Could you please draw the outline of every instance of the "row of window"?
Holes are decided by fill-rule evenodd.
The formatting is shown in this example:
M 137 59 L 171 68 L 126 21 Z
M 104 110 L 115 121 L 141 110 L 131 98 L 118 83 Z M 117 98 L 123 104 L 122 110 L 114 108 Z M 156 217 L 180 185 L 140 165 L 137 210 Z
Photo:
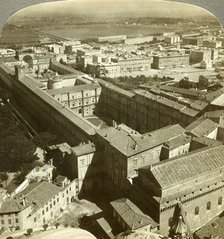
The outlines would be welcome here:
M 4 225 L 5 224 L 5 220 L 3 219 L 1 219 L 1 225 Z M 8 219 L 8 224 L 12 225 L 10 224 L 12 224 L 12 219 Z M 19 219 L 17 218 L 15 218 L 15 223 L 19 223 Z
M 198 205 L 196 208 L 195 206 L 195 215 L 199 215 L 200 209 Z M 220 196 L 218 199 L 218 205 L 222 205 L 223 201 L 223 198 Z M 206 206 L 207 211 L 208 210 L 211 210 L 211 202 L 208 202 Z

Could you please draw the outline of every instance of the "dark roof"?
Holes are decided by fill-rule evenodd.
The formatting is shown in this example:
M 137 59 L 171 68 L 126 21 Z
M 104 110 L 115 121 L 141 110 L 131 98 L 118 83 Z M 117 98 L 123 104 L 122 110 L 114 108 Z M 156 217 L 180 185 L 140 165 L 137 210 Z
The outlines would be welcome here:
M 145 214 L 132 202 L 129 199 L 125 198 L 121 198 L 110 203 L 114 209 L 125 222 L 131 230 L 135 230 L 143 227 L 148 225 L 157 226 L 157 223 L 151 218 Z
M 144 168 L 144 170 L 149 170 L 156 180 L 161 187 L 164 188 L 170 187 L 177 184 L 180 184 L 186 181 L 204 174 L 208 173 L 222 170 L 224 167 L 224 145 L 214 147 L 207 147 L 200 150 L 194 151 L 191 153 L 162 161 L 153 165 L 149 168 Z
M 161 85 L 160 88 L 161 89 L 165 91 L 173 92 L 183 94 L 185 95 L 197 97 L 198 96 L 205 95 L 206 93 L 206 92 L 198 90 L 192 89 L 187 89 L 171 86 L 165 85 Z
M 217 124 L 211 120 L 207 118 L 200 118 L 198 119 L 189 125 L 185 128 L 186 133 L 189 133 L 197 137 L 200 137 L 205 136 L 212 132 L 213 131 L 217 128 L 218 128 L 218 124 Z
M 95 152 L 96 148 L 95 150 L 95 145 L 92 143 L 87 143 L 89 144 L 85 144 L 77 146 L 71 148 L 72 152 L 77 156 L 85 155 L 91 153 Z
M 184 114 L 192 116 L 196 116 L 199 112 L 198 110 L 192 109 L 188 107 L 185 105 L 173 100 L 165 98 L 166 97 L 158 96 L 157 94 L 157 96 L 151 93 L 145 91 L 139 90 L 135 90 L 136 97 L 140 96 L 145 97 L 152 100 L 153 101 L 155 101 L 161 104 L 165 105 L 169 107 L 177 110 L 183 113 Z
M 170 139 L 175 137 L 183 133 L 185 131 L 184 130 L 180 125 L 176 124 L 177 125 L 173 125 L 165 127 L 149 133 L 142 135 L 134 131 L 131 133 L 124 130 L 118 126 L 119 127 L 110 127 L 101 129 L 97 131 L 97 134 L 101 136 L 105 140 L 115 148 L 123 154 L 128 157 L 150 149 L 157 146 L 162 144 Z
M 224 225 L 224 217 L 223 212 L 221 215 L 215 218 L 211 221 L 205 225 L 196 232 L 195 231 L 196 238 L 200 239 L 204 239 L 211 238 L 211 234 L 212 235 L 214 239 L 217 238 L 224 238 L 224 229 L 223 231 Z
M 0 214 L 15 213 L 19 212 L 25 208 L 21 203 L 21 200 L 16 200 L 9 198 L 5 200 L 0 203 Z
M 192 143 L 195 142 L 199 143 L 205 146 L 209 146 L 210 147 L 222 145 L 222 142 L 217 140 L 212 139 L 202 136 L 204 137 L 196 137 L 192 139 Z
M 64 176 L 60 175 L 58 175 L 55 180 L 55 182 L 60 183 L 61 183 L 66 179 L 68 179 Z
M 100 84 L 96 83 L 91 83 L 93 84 L 86 84 L 80 85 L 69 87 L 64 87 L 57 89 L 51 89 L 46 91 L 47 93 L 51 95 L 66 94 L 70 93 L 83 91 L 88 90 L 93 90 L 101 88 Z
M 168 147 L 171 150 L 176 148 L 182 145 L 184 145 L 188 143 L 190 143 L 191 139 L 192 138 L 184 134 L 180 134 L 182 135 L 178 135 L 177 137 L 173 138 L 166 142 L 165 143 L 164 145 Z
M 206 112 L 204 115 L 204 117 L 209 118 L 218 118 L 223 115 L 224 115 L 224 110 L 218 110 L 214 111 Z
M 22 196 L 24 196 L 28 202 L 34 203 L 36 204 L 38 208 L 43 206 L 45 204 L 55 196 L 61 191 L 61 188 L 51 183 L 44 181 L 40 182 L 36 182 L 32 183 L 29 185 L 22 191 L 16 195 L 16 198 L 18 198 Z

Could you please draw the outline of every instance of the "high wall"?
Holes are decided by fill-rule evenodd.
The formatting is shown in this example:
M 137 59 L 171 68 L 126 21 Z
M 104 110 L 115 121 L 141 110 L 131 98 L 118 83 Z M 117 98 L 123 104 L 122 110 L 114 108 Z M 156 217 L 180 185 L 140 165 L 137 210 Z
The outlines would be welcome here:
M 142 133 L 149 132 L 162 127 L 173 124 L 177 123 L 184 127 L 185 127 L 194 121 L 198 112 L 190 109 L 189 108 L 178 103 L 167 99 L 150 94 L 149 98 L 147 94 L 139 92 L 140 93 L 135 93 L 127 91 L 99 79 L 98 80 L 102 87 L 102 91 L 96 110 L 97 114 L 107 118 L 111 121 L 114 120 L 119 123 L 123 123 L 132 128 Z
M 92 139 L 92 137 L 95 133 L 95 126 L 90 123 L 86 120 L 82 118 L 75 114 L 65 107 L 60 103 L 54 100 L 53 98 L 37 87 L 34 86 L 32 80 L 25 76 L 22 76 L 20 80 L 14 80 L 12 90 L 13 88 L 13 95 L 17 102 L 42 126 L 44 130 L 49 131 L 53 133 L 59 134 L 60 138 L 65 140 L 72 145 L 76 145 L 83 141 L 83 142 L 87 142 Z

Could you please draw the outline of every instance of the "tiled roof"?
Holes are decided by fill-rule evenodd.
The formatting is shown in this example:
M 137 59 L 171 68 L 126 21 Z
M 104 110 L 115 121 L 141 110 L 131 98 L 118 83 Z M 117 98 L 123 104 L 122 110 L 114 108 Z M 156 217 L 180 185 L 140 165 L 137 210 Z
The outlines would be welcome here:
M 152 148 L 162 144 L 170 139 L 175 137 L 183 133 L 184 133 L 184 129 L 179 125 L 178 124 L 174 125 L 168 126 L 152 132 L 142 135 L 133 131 L 133 133 L 130 133 L 123 130 L 119 126 L 115 128 L 116 127 L 110 127 L 102 129 L 97 131 L 97 134 L 101 136 L 102 137 L 115 148 L 128 157 L 134 155 Z
M 218 118 L 223 115 L 224 115 L 224 110 L 215 110 L 217 111 L 206 112 L 204 115 L 204 117 L 209 118 Z
M 14 213 L 19 212 L 25 207 L 22 205 L 20 200 L 15 200 L 10 198 L 5 200 L 1 202 L 0 203 L 0 214 Z
M 25 196 L 25 197 L 28 202 L 34 203 L 38 206 L 36 207 L 41 207 L 45 204 L 51 199 L 58 193 L 61 191 L 61 188 L 51 183 L 50 183 L 43 181 L 41 182 L 36 182 L 32 183 L 26 187 L 23 191 L 16 195 L 17 199 L 18 198 L 21 196 Z
M 196 232 L 195 233 L 196 238 L 201 239 L 210 238 L 224 238 L 224 229 L 223 231 L 224 225 L 224 217 L 223 212 L 220 216 L 215 218 L 211 221 L 205 225 L 203 226 Z M 212 237 L 211 236 L 212 234 Z
M 87 143 L 89 144 L 85 144 L 77 146 L 71 148 L 72 152 L 77 156 L 85 155 L 91 153 L 95 152 L 96 148 L 95 150 L 95 145 L 91 143 Z
M 174 149 L 182 145 L 184 145 L 188 143 L 190 143 L 191 139 L 190 137 L 184 134 L 181 134 L 174 138 L 169 140 L 170 141 L 165 142 L 165 146 L 168 146 L 170 150 Z
M 220 146 L 207 148 L 207 147 L 197 151 L 193 151 L 193 152 L 186 155 L 165 160 L 160 162 L 153 165 L 148 169 L 152 173 L 154 177 L 162 188 L 170 187 L 176 184 L 180 184 L 186 181 L 203 174 L 223 169 L 224 167 L 224 146 L 222 145 Z
M 114 209 L 120 216 L 130 228 L 131 230 L 135 230 L 143 227 L 149 225 L 155 226 L 157 225 L 154 220 L 145 214 L 132 202 L 128 199 L 126 198 L 122 198 L 111 202 L 111 204 Z
M 205 137 L 195 137 L 197 138 L 193 138 L 192 141 L 192 142 L 196 142 L 202 144 L 202 145 L 211 147 L 216 146 L 222 145 L 222 142 L 217 140 L 212 139 Z
M 198 119 L 185 128 L 186 132 L 191 134 L 197 137 L 205 136 L 212 132 L 213 131 L 217 128 L 218 128 L 218 124 L 214 123 L 212 120 L 205 118 L 200 118 Z
M 139 90 L 135 90 L 136 97 L 141 96 L 145 97 L 152 100 L 153 101 L 155 101 L 163 105 L 165 105 L 169 107 L 177 110 L 183 113 L 184 114 L 192 116 L 196 116 L 199 112 L 199 111 L 190 108 L 186 106 L 185 105 L 173 100 L 165 98 L 166 97 L 158 96 L 157 94 L 157 96 L 151 93 L 145 91 Z
M 201 110 L 205 109 L 208 105 L 208 103 L 200 100 L 196 100 L 198 101 L 193 101 L 195 102 L 191 103 L 190 107 L 193 109 L 197 110 Z

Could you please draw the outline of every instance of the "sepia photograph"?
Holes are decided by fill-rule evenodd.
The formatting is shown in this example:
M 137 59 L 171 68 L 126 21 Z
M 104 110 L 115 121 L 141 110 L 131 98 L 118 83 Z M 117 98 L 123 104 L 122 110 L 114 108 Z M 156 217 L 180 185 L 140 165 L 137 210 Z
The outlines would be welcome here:
M 224 239 L 224 32 L 221 20 L 208 10 L 198 6 L 183 2 L 159 0 L 97 0 L 31 1 L 19 1 L 22 5 L 17 5 L 11 1 L 0 0 L 0 6 L 3 24 L 0 34 L 0 238 L 5 239 L 191 239 Z M 219 13 L 224 8 L 220 4 Z

